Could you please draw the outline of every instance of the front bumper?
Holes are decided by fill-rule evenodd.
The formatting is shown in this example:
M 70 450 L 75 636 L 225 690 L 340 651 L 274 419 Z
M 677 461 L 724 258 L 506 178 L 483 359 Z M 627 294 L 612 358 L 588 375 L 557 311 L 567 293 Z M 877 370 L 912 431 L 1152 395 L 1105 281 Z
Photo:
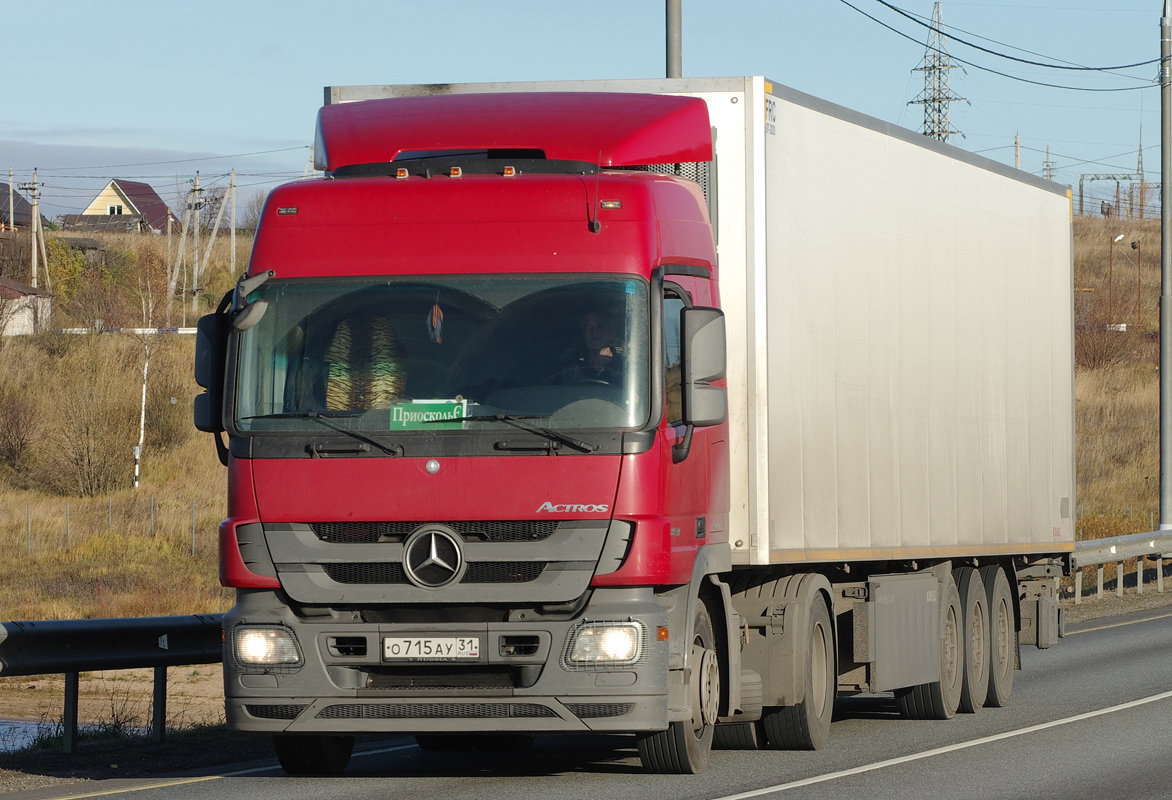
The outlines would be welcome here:
M 652 731 L 666 728 L 668 720 L 668 644 L 656 637 L 657 628 L 667 625 L 667 615 L 648 588 L 596 589 L 585 608 L 571 619 L 546 618 L 531 611 L 514 611 L 507 622 L 368 623 L 357 613 L 335 611 L 320 617 L 298 617 L 272 591 L 241 592 L 237 606 L 224 617 L 227 646 L 224 669 L 227 723 L 232 730 L 265 733 L 376 733 L 513 732 L 547 733 Z M 638 622 L 643 632 L 640 655 L 631 665 L 580 665 L 567 662 L 568 640 L 579 625 L 604 622 Z M 242 665 L 232 651 L 233 630 L 240 625 L 280 625 L 294 632 L 303 656 L 298 666 L 264 668 Z M 479 637 L 480 657 L 473 662 L 396 662 L 383 658 L 382 643 L 387 636 Z

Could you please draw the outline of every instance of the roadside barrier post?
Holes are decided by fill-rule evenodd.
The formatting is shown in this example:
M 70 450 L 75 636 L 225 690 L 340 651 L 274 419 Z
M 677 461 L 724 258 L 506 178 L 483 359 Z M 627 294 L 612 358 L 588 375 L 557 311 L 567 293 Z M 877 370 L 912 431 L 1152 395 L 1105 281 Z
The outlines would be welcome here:
M 154 666 L 153 704 L 152 727 L 152 739 L 159 744 L 165 740 L 165 729 L 167 694 L 167 666 Z
M 65 673 L 65 692 L 63 716 L 63 752 L 68 755 L 74 754 L 76 750 L 78 733 L 79 673 L 75 672 Z

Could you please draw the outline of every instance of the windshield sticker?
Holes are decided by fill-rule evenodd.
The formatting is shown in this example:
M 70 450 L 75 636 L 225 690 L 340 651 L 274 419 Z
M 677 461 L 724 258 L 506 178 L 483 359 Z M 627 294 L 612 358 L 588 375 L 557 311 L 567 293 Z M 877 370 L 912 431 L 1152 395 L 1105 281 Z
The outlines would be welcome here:
M 467 400 L 430 399 L 392 405 L 390 409 L 390 430 L 439 429 L 461 428 L 463 418 L 467 415 Z M 452 420 L 444 423 L 443 420 Z

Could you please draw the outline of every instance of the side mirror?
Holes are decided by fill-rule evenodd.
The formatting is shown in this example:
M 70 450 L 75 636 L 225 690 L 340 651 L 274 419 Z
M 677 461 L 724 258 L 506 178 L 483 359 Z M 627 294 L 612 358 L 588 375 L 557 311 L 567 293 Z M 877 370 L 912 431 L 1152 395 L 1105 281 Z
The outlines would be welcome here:
M 223 407 L 223 385 L 226 366 L 227 344 L 231 323 L 230 317 L 223 313 L 213 313 L 200 318 L 197 325 L 195 364 L 195 381 L 207 391 L 196 398 L 193 410 L 195 427 L 199 430 L 219 434 L 223 429 L 222 419 Z
M 711 386 L 711 382 L 724 377 L 726 370 L 726 340 L 724 314 L 717 308 L 693 307 L 682 310 L 681 328 L 683 380 L 683 419 L 686 424 L 701 427 L 716 425 L 724 422 L 728 415 L 727 395 L 723 388 Z

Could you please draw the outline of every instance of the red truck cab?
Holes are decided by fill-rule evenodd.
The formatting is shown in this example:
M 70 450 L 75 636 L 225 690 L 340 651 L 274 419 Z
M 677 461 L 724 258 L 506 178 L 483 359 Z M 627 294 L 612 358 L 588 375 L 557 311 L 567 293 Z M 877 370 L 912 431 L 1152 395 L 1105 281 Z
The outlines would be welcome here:
M 724 676 L 736 666 L 735 625 L 726 624 L 727 589 L 717 576 L 730 569 L 728 468 L 723 329 L 707 200 L 700 186 L 678 173 L 712 161 L 711 129 L 704 100 L 656 95 L 526 93 L 399 98 L 323 107 L 316 153 L 326 177 L 283 185 L 267 198 L 247 275 L 200 328 L 196 376 L 208 390 L 196 403 L 196 426 L 213 433 L 229 472 L 229 517 L 220 525 L 221 582 L 238 590 L 237 606 L 225 617 L 225 690 L 230 728 L 275 735 L 282 763 L 296 771 L 329 772 L 344 766 L 355 733 L 408 732 L 426 746 L 451 745 L 450 735 L 633 732 L 650 769 L 688 772 L 702 770 L 716 722 L 738 712 L 738 691 Z

